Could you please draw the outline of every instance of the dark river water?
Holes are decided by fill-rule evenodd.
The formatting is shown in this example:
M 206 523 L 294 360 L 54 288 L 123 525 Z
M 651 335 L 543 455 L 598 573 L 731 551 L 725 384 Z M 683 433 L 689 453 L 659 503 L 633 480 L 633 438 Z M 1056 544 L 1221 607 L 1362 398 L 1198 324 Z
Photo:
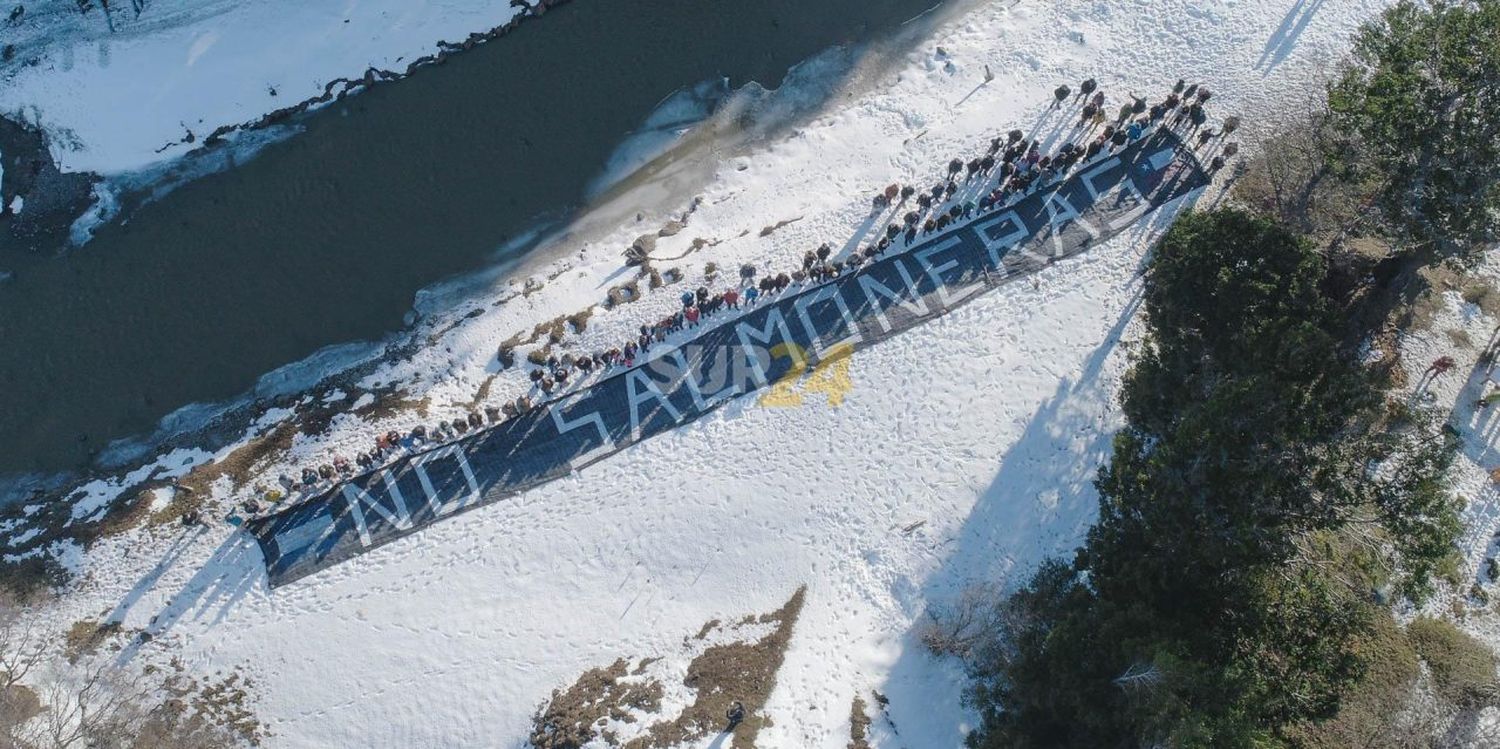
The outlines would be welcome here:
M 188 403 L 228 399 L 250 388 L 258 376 L 336 342 L 377 338 L 400 327 L 417 289 L 476 267 L 541 214 L 577 205 L 616 145 L 673 89 L 723 75 L 735 86 L 754 80 L 772 86 L 796 63 L 830 46 L 872 38 L 927 9 L 933 0 L 576 0 L 504 37 L 389 85 L 376 87 L 300 119 L 304 131 L 234 169 L 193 181 L 135 212 L 126 223 L 103 227 L 90 244 L 58 259 L 4 252 L 0 267 L 16 274 L 0 287 L 0 474 L 78 469 L 113 439 L 149 432 L 162 416 Z

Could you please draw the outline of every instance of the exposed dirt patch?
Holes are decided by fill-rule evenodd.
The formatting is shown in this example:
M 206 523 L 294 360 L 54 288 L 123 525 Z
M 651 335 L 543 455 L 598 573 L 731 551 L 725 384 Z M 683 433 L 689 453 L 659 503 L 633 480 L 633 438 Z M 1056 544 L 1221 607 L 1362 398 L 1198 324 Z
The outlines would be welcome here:
M 720 624 L 720 619 L 712 619 L 705 623 L 698 633 L 694 637 L 694 639 L 701 640 L 705 639 L 710 632 Z
M 761 712 L 772 690 L 805 597 L 805 588 L 799 588 L 781 608 L 767 614 L 749 616 L 727 629 L 716 618 L 702 625 L 697 635 L 684 638 L 685 655 L 692 655 L 681 682 L 693 692 L 693 701 L 675 716 L 660 716 L 664 689 L 661 675 L 672 670 L 671 658 L 644 658 L 631 670 L 629 660 L 622 658 L 607 666 L 586 671 L 567 689 L 554 691 L 550 700 L 535 713 L 530 740 L 537 749 L 573 749 L 597 740 L 628 749 L 665 749 L 700 740 L 725 731 L 729 746 L 741 749 L 754 746 L 759 730 L 770 722 Z M 744 719 L 731 728 L 726 714 L 735 701 L 743 706 Z M 754 627 L 743 639 L 735 639 L 738 626 Z M 646 724 L 632 730 L 624 730 L 620 724 Z M 675 673 L 683 673 L 680 658 Z
M 236 736 L 251 746 L 259 746 L 266 733 L 265 729 L 247 705 L 254 682 L 236 672 L 219 679 L 200 680 L 188 674 L 182 663 L 174 657 L 171 663 L 171 669 L 162 688 L 169 696 L 157 710 L 157 718 L 180 732 L 185 728 L 198 731 L 208 728 L 217 728 Z
M 69 662 L 75 662 L 80 658 L 96 651 L 106 642 L 121 631 L 121 625 L 117 622 L 107 622 L 103 623 L 90 619 L 75 621 L 65 634 L 63 651 Z
M 696 691 L 695 701 L 674 720 L 652 725 L 646 735 L 627 744 L 628 749 L 661 749 L 701 739 L 726 726 L 726 713 L 732 702 L 739 701 L 744 707 L 745 719 L 732 729 L 732 747 L 739 749 L 754 747 L 759 730 L 768 723 L 761 711 L 773 687 L 795 624 L 805 600 L 805 588 L 799 588 L 787 603 L 777 610 L 757 618 L 757 623 L 776 625 L 770 634 L 756 642 L 737 642 L 709 647 L 690 664 L 684 683 Z
M 868 739 L 868 732 L 871 721 L 866 712 L 866 704 L 862 697 L 857 695 L 852 699 L 850 723 L 850 740 L 846 749 L 871 749 Z
M 794 218 L 780 221 L 773 225 L 764 227 L 760 230 L 759 237 L 769 237 L 776 231 L 786 226 L 801 220 L 803 216 L 799 216 Z
M 610 720 L 633 722 L 637 719 L 629 710 L 654 711 L 659 709 L 663 691 L 662 685 L 656 680 L 635 678 L 649 663 L 644 660 L 635 672 L 630 672 L 628 660 L 622 658 L 607 667 L 590 669 L 566 690 L 554 690 L 551 699 L 534 715 L 530 743 L 538 749 L 575 749 L 599 737 L 613 745 L 618 743 L 614 732 L 599 727 Z
M 346 400 L 324 403 L 325 392 L 314 393 L 309 403 L 293 405 L 293 415 L 279 422 L 262 434 L 252 438 L 219 459 L 197 466 L 177 482 L 178 492 L 170 508 L 176 516 L 196 508 L 211 492 L 212 485 L 222 477 L 228 477 L 235 487 L 241 486 L 258 472 L 256 468 L 274 461 L 290 450 L 298 435 L 313 437 L 325 432 L 335 417 L 345 412 Z M 378 392 L 371 403 L 346 412 L 368 421 L 375 421 L 400 413 L 415 411 L 425 417 L 429 403 L 427 399 L 409 399 L 393 392 Z M 356 399 L 366 393 L 356 392 L 348 395 Z
M 608 291 L 606 299 L 606 309 L 636 301 L 641 297 L 641 292 L 637 281 L 632 280 L 628 283 L 613 287 Z

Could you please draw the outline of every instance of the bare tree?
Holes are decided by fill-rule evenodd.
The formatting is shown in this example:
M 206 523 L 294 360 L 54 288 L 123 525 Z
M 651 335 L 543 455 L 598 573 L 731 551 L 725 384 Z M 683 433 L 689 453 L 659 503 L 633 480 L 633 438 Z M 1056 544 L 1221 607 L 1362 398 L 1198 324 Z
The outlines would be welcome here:
M 932 653 L 939 655 L 952 655 L 968 661 L 980 650 L 990 645 L 1002 630 L 1002 605 L 1005 599 L 1003 593 L 996 585 L 976 584 L 965 588 L 954 602 L 945 606 L 928 608 L 929 620 L 919 635 L 923 643 Z
M 45 644 L 29 620 L 21 615 L 21 610 L 9 601 L 0 601 L 0 747 L 20 746 L 19 727 L 36 715 L 41 709 L 37 695 L 23 683 L 45 660 Z
M 256 741 L 255 733 L 227 729 L 209 708 L 185 698 L 186 690 L 173 691 L 170 683 L 161 689 L 135 670 L 116 666 L 110 658 L 95 655 L 75 662 L 54 656 L 26 610 L 0 599 L 0 749 L 217 749 Z M 163 689 L 170 694 L 161 700 Z
M 103 659 L 93 659 L 81 667 L 57 674 L 42 691 L 44 710 L 28 725 L 30 741 L 24 745 L 41 749 L 70 749 L 84 746 L 101 749 L 131 746 L 131 739 L 144 724 L 148 712 L 141 706 L 150 704 L 151 696 L 140 679 L 110 665 Z
M 1114 684 L 1127 692 L 1150 689 L 1159 683 L 1163 677 L 1161 670 L 1155 663 L 1137 663 L 1132 665 L 1122 674 L 1113 680 Z

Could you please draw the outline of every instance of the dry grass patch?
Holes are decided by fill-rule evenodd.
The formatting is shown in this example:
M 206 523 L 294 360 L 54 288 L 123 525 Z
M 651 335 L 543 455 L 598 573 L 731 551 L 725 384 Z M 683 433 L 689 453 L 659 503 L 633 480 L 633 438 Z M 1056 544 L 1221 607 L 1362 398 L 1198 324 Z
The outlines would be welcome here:
M 866 704 L 862 697 L 857 695 L 852 699 L 850 723 L 850 740 L 846 749 L 872 749 L 868 741 L 868 732 L 871 720 L 866 711 Z
M 709 647 L 690 664 L 684 683 L 696 691 L 695 700 L 675 720 L 654 724 L 648 730 L 648 735 L 626 744 L 627 749 L 662 749 L 702 739 L 726 725 L 725 715 L 733 701 L 740 701 L 747 717 L 733 730 L 732 748 L 739 749 L 754 747 L 759 730 L 768 723 L 761 711 L 773 687 L 795 624 L 805 600 L 805 588 L 799 588 L 780 609 L 757 618 L 756 623 L 776 625 L 771 633 L 756 642 L 735 642 Z
M 633 281 L 613 287 L 608 291 L 605 304 L 606 308 L 611 308 L 636 301 L 642 297 L 638 281 Z
M 32 600 L 52 589 L 64 585 L 71 576 L 68 570 L 51 554 L 45 552 L 12 561 L 0 562 L 0 592 L 22 601 Z
M 1258 212 L 1276 219 L 1323 244 L 1337 237 L 1348 237 L 1368 213 L 1368 201 L 1379 186 L 1371 182 L 1353 182 L 1342 178 L 1324 156 L 1344 136 L 1329 117 L 1324 102 L 1310 100 L 1307 107 L 1268 138 L 1257 138 L 1247 133 L 1252 154 L 1231 190 L 1234 199 Z
M 1478 306 L 1485 315 L 1494 317 L 1500 314 L 1500 296 L 1489 281 L 1481 279 L 1467 281 L 1462 287 L 1461 296 L 1465 302 Z
M 188 497 L 201 499 L 210 495 L 212 485 L 222 477 L 228 477 L 233 485 L 241 485 L 252 473 L 255 466 L 270 461 L 289 450 L 300 431 L 297 419 L 293 417 L 278 423 L 264 434 L 250 439 L 221 458 L 195 467 L 178 481 L 178 485 L 186 489 Z
M 87 545 L 100 538 L 121 534 L 139 526 L 153 516 L 150 509 L 154 486 L 147 484 L 124 492 L 119 499 L 115 500 L 99 522 L 79 528 L 75 538 Z
M 79 658 L 94 652 L 107 641 L 122 630 L 119 622 L 109 622 L 101 623 L 92 619 L 85 619 L 74 622 L 64 635 L 63 653 L 70 663 L 76 663 Z
M 759 237 L 768 237 L 778 230 L 786 226 L 801 220 L 803 216 L 799 216 L 794 218 L 780 221 L 773 225 L 764 227 L 760 230 Z
M 575 333 L 582 333 L 587 330 L 588 324 L 595 311 L 595 306 L 591 306 L 581 311 L 566 316 L 566 321 Z
M 499 345 L 497 351 L 497 358 L 502 368 L 509 368 L 515 365 L 515 349 L 524 343 L 520 333 L 516 333 L 508 338 Z
M 1463 276 L 1459 271 L 1444 264 L 1438 264 L 1422 268 L 1416 272 L 1421 284 L 1421 288 L 1407 313 L 1404 327 L 1420 330 L 1430 329 L 1434 321 L 1445 308 L 1447 304 L 1444 292 L 1462 289 L 1465 283 Z
M 1407 742 L 1411 728 L 1403 722 L 1402 715 L 1420 675 L 1418 655 L 1403 631 L 1386 611 L 1375 611 L 1371 633 L 1356 643 L 1356 652 L 1369 665 L 1357 687 L 1344 697 L 1336 716 L 1322 723 L 1297 726 L 1291 732 L 1297 746 L 1307 749 L 1342 749 L 1346 747 L 1366 747 L 1370 749 L 1393 749 L 1420 744 Z
M 566 316 L 561 316 L 539 323 L 533 330 L 528 343 L 545 337 L 549 344 L 560 344 L 566 333 Z
M 416 399 L 404 397 L 393 392 L 376 392 L 372 402 L 362 407 L 348 411 L 351 415 L 369 421 L 378 421 L 402 413 L 414 411 L 423 417 L 427 417 L 431 402 L 428 396 Z
M 334 418 L 344 412 L 341 401 L 323 404 L 321 397 L 314 397 L 308 405 L 294 406 L 294 414 L 276 424 L 263 434 L 251 438 L 221 458 L 195 467 L 177 482 L 179 490 L 171 508 L 174 517 L 196 508 L 211 492 L 212 485 L 221 477 L 228 477 L 235 488 L 244 485 L 259 467 L 274 462 L 289 451 L 299 434 L 314 437 L 326 432 Z M 347 412 L 351 415 L 369 421 L 376 421 L 400 413 L 415 411 L 425 417 L 430 403 L 427 398 L 409 399 L 390 392 L 378 392 L 371 403 Z
M 654 711 L 659 709 L 663 691 L 662 684 L 650 679 L 628 681 L 630 663 L 622 657 L 609 666 L 588 670 L 566 690 L 554 690 L 550 700 L 534 715 L 530 743 L 537 749 L 576 749 L 600 737 L 611 745 L 618 745 L 616 734 L 598 727 L 608 721 L 634 722 L 635 718 L 628 710 Z M 648 664 L 643 660 L 638 672 Z
M 721 624 L 720 620 L 716 618 L 707 621 L 693 639 L 702 640 L 706 638 L 710 632 Z
M 530 742 L 538 749 L 573 749 L 597 741 L 630 749 L 664 749 L 695 742 L 728 728 L 726 712 L 735 700 L 742 704 L 746 718 L 732 730 L 728 746 L 741 749 L 754 746 L 759 730 L 770 723 L 761 712 L 771 692 L 805 596 L 805 589 L 799 589 L 779 610 L 746 618 L 743 623 L 757 626 L 756 632 L 770 631 L 756 639 L 695 646 L 692 642 L 704 639 L 721 626 L 717 619 L 704 624 L 696 636 L 683 639 L 690 652 L 703 648 L 688 665 L 682 683 L 694 691 L 694 702 L 673 718 L 650 723 L 637 735 L 624 741 L 616 732 L 604 728 L 612 721 L 632 723 L 642 719 L 642 713 L 660 713 L 664 688 L 659 680 L 645 672 L 658 658 L 643 659 L 632 670 L 629 660 L 622 658 L 608 666 L 589 670 L 565 690 L 554 690 L 551 699 L 534 714 Z
M 542 348 L 531 350 L 526 357 L 527 361 L 535 366 L 544 366 L 551 355 L 551 350 L 550 346 L 543 346 Z
M 1416 651 L 1429 666 L 1437 692 L 1445 699 L 1462 707 L 1492 706 L 1496 704 L 1500 691 L 1497 687 L 1495 654 L 1485 645 L 1447 621 L 1429 618 L 1418 618 L 1408 626 L 1407 635 Z
M 178 734 L 214 734 L 221 731 L 237 737 L 251 746 L 260 746 L 266 730 L 247 705 L 253 682 L 237 673 L 215 680 L 202 681 L 188 674 L 182 663 L 174 657 L 171 663 L 172 671 L 162 687 L 169 697 L 157 709 L 154 716 L 160 726 Z
M 498 376 L 492 373 L 482 382 L 475 395 L 468 403 L 468 408 L 471 410 L 477 409 L 488 400 L 494 383 Z

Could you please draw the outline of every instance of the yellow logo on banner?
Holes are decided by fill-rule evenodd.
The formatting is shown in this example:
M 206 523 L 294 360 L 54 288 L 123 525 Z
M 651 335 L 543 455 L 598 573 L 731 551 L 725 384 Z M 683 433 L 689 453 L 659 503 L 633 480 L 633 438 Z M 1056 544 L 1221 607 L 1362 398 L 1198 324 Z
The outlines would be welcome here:
M 826 393 L 829 405 L 836 407 L 840 405 L 853 386 L 849 371 L 849 360 L 854 350 L 850 344 L 842 343 L 830 348 L 803 382 L 802 376 L 807 370 L 807 351 L 795 343 L 783 342 L 773 347 L 770 352 L 773 358 L 786 357 L 791 360 L 792 367 L 771 386 L 769 390 L 758 400 L 758 404 L 765 407 L 798 407 L 803 405 L 803 393 Z

